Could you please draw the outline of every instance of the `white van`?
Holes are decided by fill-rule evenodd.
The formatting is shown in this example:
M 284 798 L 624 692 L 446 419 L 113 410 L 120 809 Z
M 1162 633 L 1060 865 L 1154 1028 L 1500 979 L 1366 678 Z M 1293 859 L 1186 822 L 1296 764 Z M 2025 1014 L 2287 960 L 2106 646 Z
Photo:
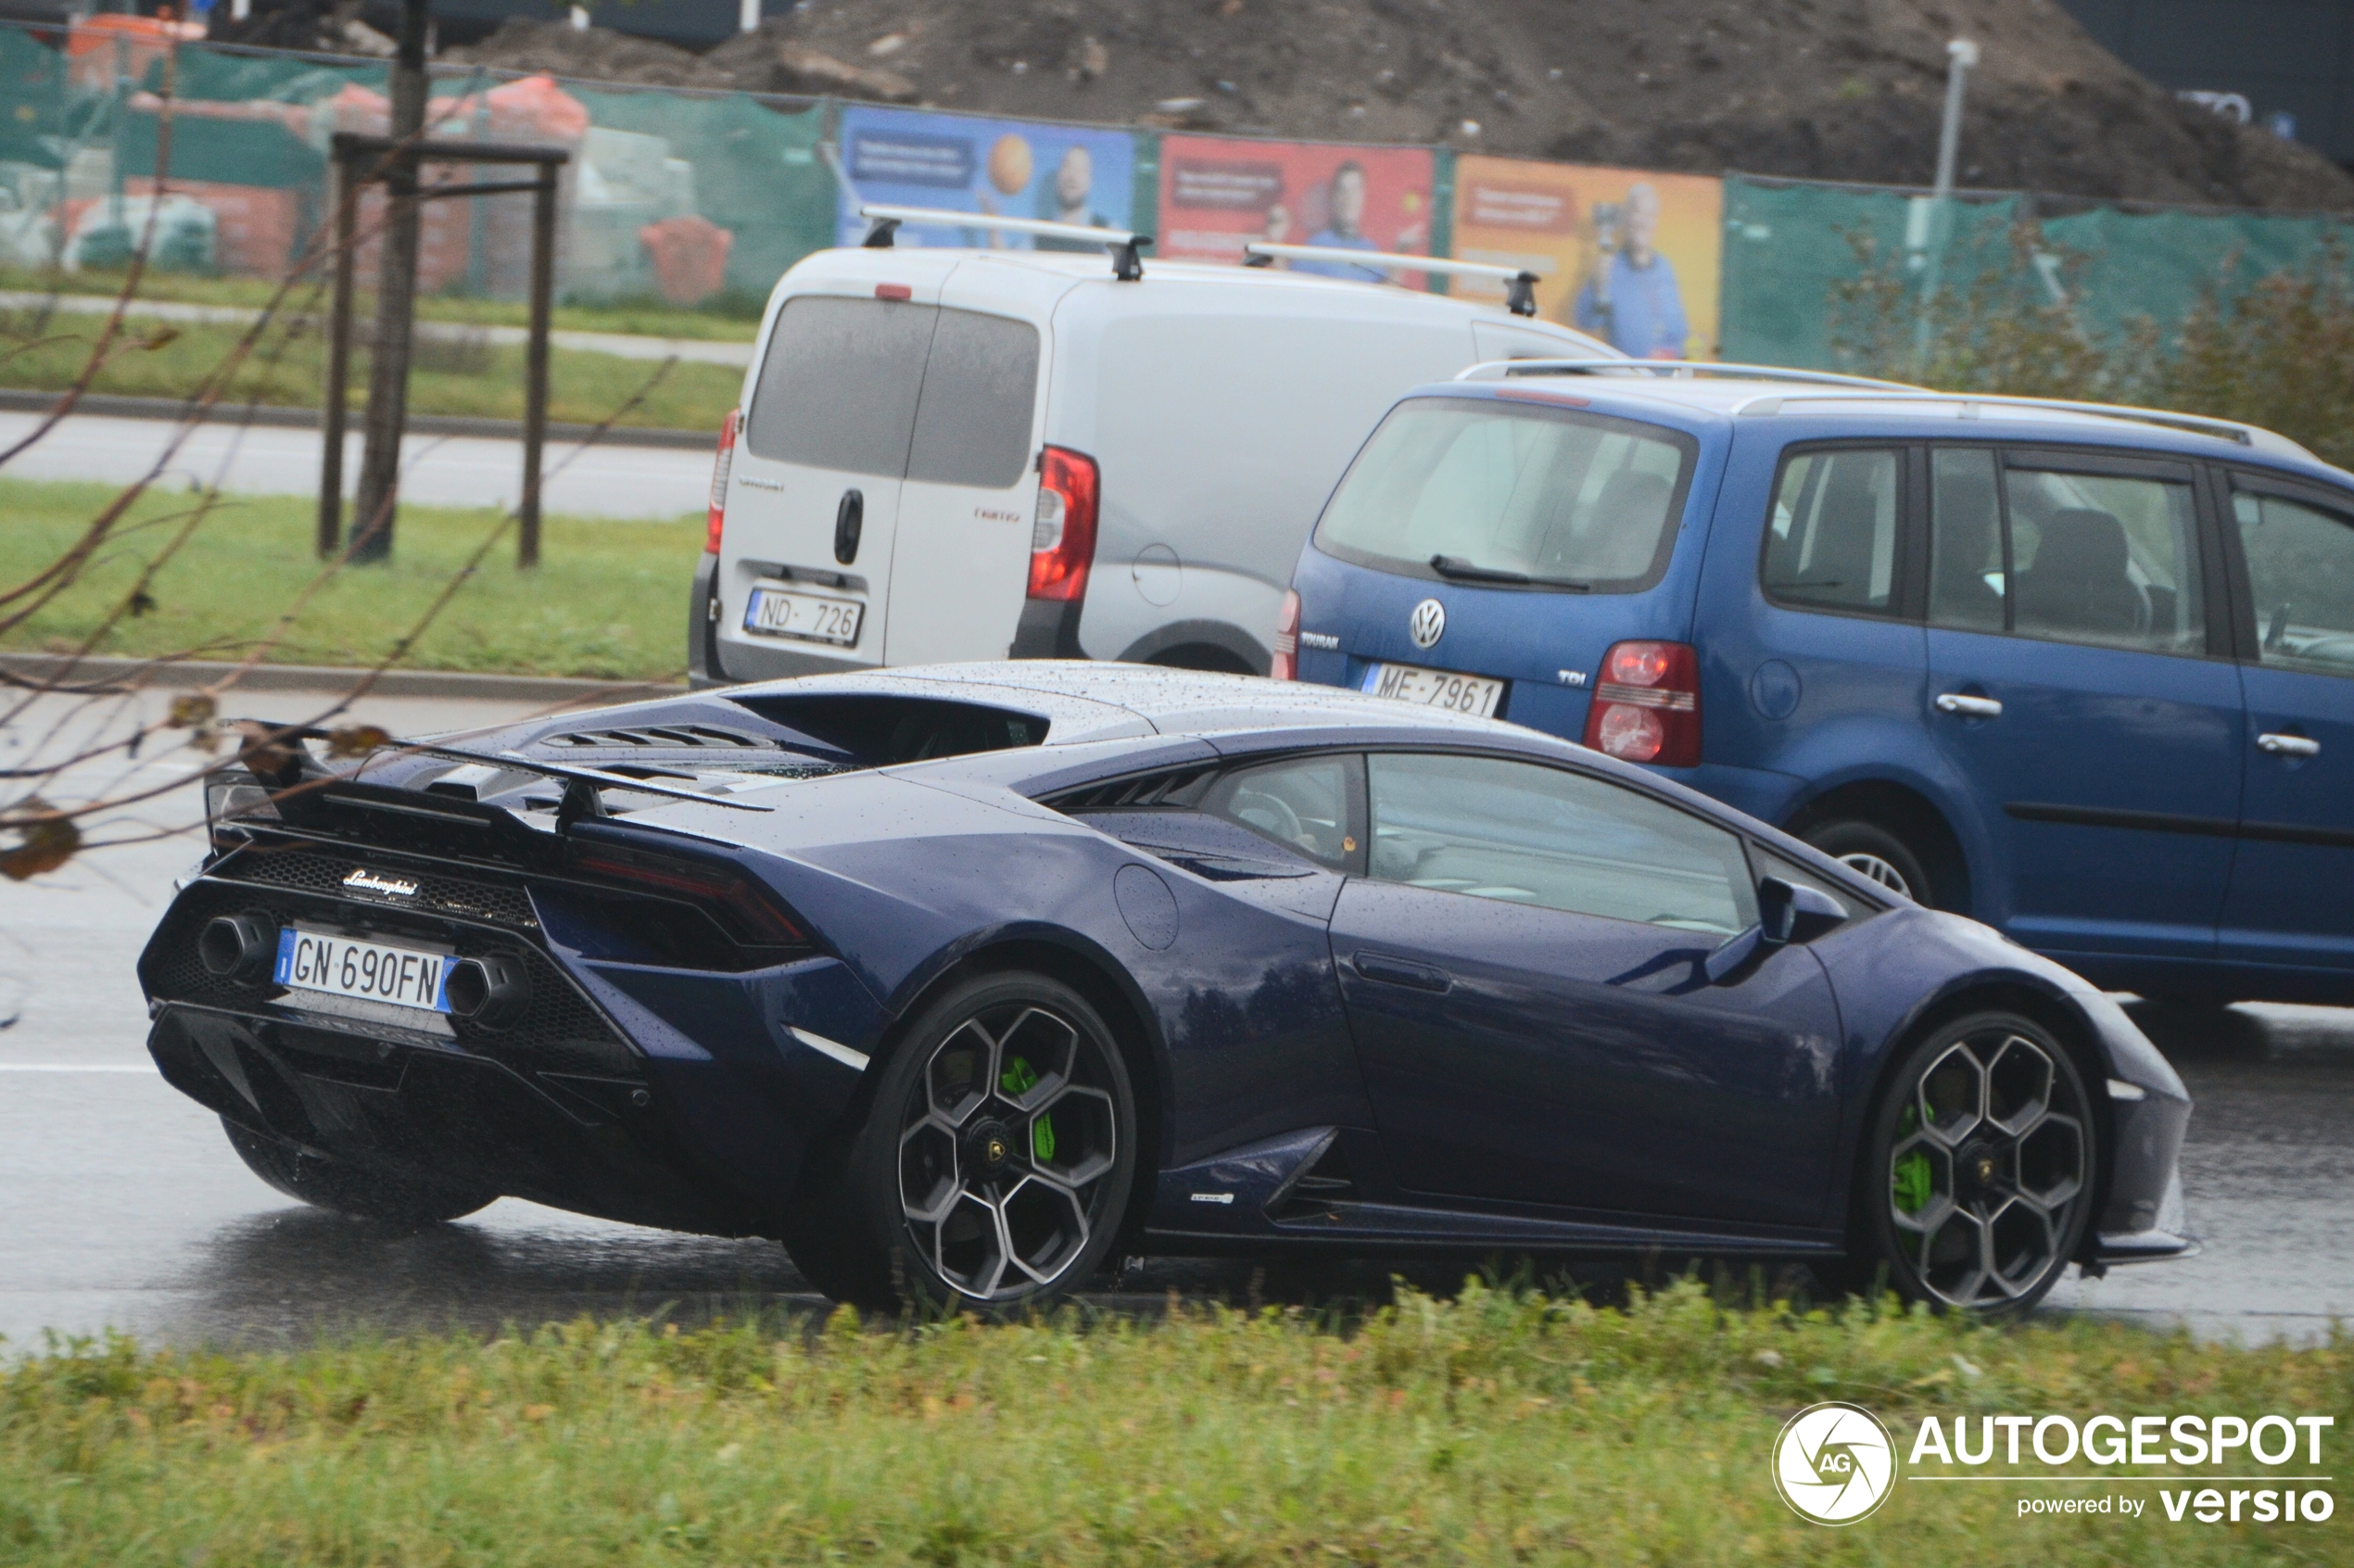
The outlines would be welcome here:
M 1263 675 L 1292 565 L 1327 495 L 1379 417 L 1401 393 L 1484 360 L 1618 357 L 1596 339 L 1488 304 L 1310 273 L 1156 262 L 1113 253 L 891 247 L 887 223 L 867 247 L 814 253 L 785 274 L 770 298 L 739 417 L 731 414 L 715 463 L 708 543 L 690 601 L 691 678 L 702 686 L 867 666 L 1011 657 L 1093 657 Z M 1129 236 L 1077 230 L 1078 243 L 1102 246 Z M 994 220 L 1019 234 L 1057 226 Z

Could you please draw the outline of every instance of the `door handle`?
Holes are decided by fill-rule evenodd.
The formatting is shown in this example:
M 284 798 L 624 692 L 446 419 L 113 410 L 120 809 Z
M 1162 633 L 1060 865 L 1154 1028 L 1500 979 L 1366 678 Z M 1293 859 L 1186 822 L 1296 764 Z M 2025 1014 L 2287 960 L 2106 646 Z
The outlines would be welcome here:
M 2321 750 L 2320 742 L 2307 737 L 2283 733 L 2263 733 L 2257 736 L 2256 745 L 2269 754 L 2290 757 L 2307 758 L 2318 755 Z
M 1948 692 L 1939 694 L 1935 699 L 1935 706 L 1942 712 L 1970 717 L 1991 718 L 2002 714 L 2003 705 L 2000 701 L 1990 698 Z
M 1381 954 L 1361 951 L 1354 956 L 1353 963 L 1359 973 L 1368 980 L 1436 993 L 1449 990 L 1450 979 L 1443 970 Z
M 834 539 L 834 554 L 839 564 L 853 564 L 856 555 L 863 528 L 863 493 L 855 487 L 844 491 L 838 505 Z

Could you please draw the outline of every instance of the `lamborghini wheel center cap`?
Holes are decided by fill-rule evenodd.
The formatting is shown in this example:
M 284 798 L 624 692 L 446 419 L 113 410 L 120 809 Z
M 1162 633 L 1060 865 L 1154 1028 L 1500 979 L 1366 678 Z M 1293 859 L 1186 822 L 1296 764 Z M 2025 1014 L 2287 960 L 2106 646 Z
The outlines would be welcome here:
M 1012 1131 L 1000 1121 L 989 1119 L 977 1124 L 968 1135 L 967 1149 L 971 1168 L 984 1173 L 993 1173 L 1004 1169 L 1012 1158 L 1016 1145 Z

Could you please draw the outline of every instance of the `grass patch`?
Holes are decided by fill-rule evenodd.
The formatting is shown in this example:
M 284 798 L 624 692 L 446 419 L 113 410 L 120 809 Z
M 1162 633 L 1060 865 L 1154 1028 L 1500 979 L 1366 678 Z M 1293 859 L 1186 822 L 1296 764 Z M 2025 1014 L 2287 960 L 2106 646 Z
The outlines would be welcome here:
M 689 1332 L 585 1321 L 489 1340 L 424 1336 L 250 1356 L 144 1352 L 122 1341 L 55 1350 L 0 1372 L 0 1550 L 20 1562 L 578 1564 L 629 1562 L 1218 1563 L 2217 1562 L 2344 1561 L 2347 1521 L 2269 1526 L 2168 1524 L 2152 1486 L 1905 1486 L 1871 1520 L 1837 1531 L 1801 1523 L 1773 1492 L 1766 1455 L 1790 1412 L 1827 1397 L 1876 1409 L 1907 1449 L 1916 1420 L 1961 1414 L 2311 1412 L 2354 1423 L 2349 1347 L 2240 1349 L 2083 1320 L 2005 1331 L 1886 1309 L 1726 1311 L 1688 1283 L 1619 1310 L 1470 1286 L 1453 1302 L 1411 1294 L 1341 1334 L 1297 1311 L 1184 1310 L 1163 1321 L 951 1322 L 871 1334 L 840 1312 L 822 1327 L 747 1321 Z M 2143 1518 L 2016 1518 L 2017 1498 L 2107 1491 L 2151 1498 Z
M 514 568 L 512 538 L 500 542 L 403 662 L 405 667 L 623 679 L 683 679 L 686 602 L 704 529 L 701 518 L 646 524 L 553 517 L 543 520 L 543 564 L 528 574 Z M 149 658 L 209 648 L 207 657 L 234 657 L 264 634 L 320 568 L 312 550 L 315 505 L 300 498 L 227 498 L 152 584 L 153 609 L 123 620 L 95 651 Z M 269 659 L 277 663 L 371 666 L 386 656 L 501 516 L 496 510 L 402 506 L 392 563 L 347 569 L 312 600 Z M 0 639 L 8 649 L 62 651 L 76 646 L 120 601 L 196 499 L 184 491 L 153 491 L 142 497 L 75 587 Z M 116 492 L 110 486 L 0 480 L 0 587 L 21 583 L 58 558 Z
M 618 300 L 598 304 L 557 304 L 551 315 L 556 329 L 616 333 L 712 341 L 752 342 L 766 298 L 728 294 L 698 307 L 681 308 L 658 299 Z M 257 308 L 268 305 L 278 288 L 276 282 L 261 279 L 198 276 L 150 269 L 143 277 L 138 297 L 145 300 Z M 86 270 L 76 273 L 0 267 L 0 290 L 114 297 L 120 294 L 125 276 L 120 271 Z M 416 315 L 424 320 L 522 326 L 529 324 L 525 302 L 426 295 L 417 299 Z M 363 320 L 373 315 L 373 291 L 364 286 L 355 289 L 355 313 Z M 299 284 L 292 297 L 297 301 L 310 291 Z
M 524 348 L 420 338 L 413 346 L 409 403 L 411 412 L 520 420 L 524 410 Z M 225 359 L 245 329 L 221 324 L 164 322 L 143 317 L 133 321 L 91 388 L 99 393 L 178 398 L 189 396 Z M 0 386 L 62 391 L 78 380 L 103 326 L 101 318 L 54 314 L 42 323 L 34 311 L 0 311 Z M 647 385 L 659 362 L 555 348 L 551 351 L 550 413 L 551 420 L 592 424 L 605 421 Z M 729 367 L 681 360 L 619 423 L 635 426 L 715 430 L 739 400 L 743 373 Z M 275 332 L 256 347 L 221 401 L 313 409 L 320 405 L 324 379 L 324 344 L 307 330 L 280 348 Z M 355 351 L 348 390 L 355 418 L 367 400 L 367 355 Z

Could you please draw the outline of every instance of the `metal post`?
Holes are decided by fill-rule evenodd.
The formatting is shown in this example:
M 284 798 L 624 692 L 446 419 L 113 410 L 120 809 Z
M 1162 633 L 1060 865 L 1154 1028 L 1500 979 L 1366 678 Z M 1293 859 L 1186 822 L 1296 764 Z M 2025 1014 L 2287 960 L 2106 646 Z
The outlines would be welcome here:
M 1968 72 L 1979 63 L 1980 48 L 1974 41 L 1956 39 L 1948 43 L 1949 75 L 1940 136 L 1938 163 L 1933 189 L 1926 271 L 1917 324 L 1915 352 L 1917 376 L 1925 371 L 1930 345 L 1932 308 L 1941 285 L 1943 253 L 1953 233 L 1953 196 Z
M 359 184 L 353 159 L 340 155 L 334 161 L 334 267 L 323 430 L 322 484 L 319 507 L 317 550 L 323 559 L 332 556 L 340 544 L 341 499 L 352 320 L 356 210 Z
M 397 146 L 385 171 L 387 200 L 381 247 L 376 330 L 373 348 L 365 441 L 357 494 L 356 528 L 364 531 L 352 554 L 355 561 L 378 562 L 390 557 L 410 360 L 420 229 L 419 158 L 426 99 L 425 48 L 429 0 L 402 0 L 398 52 L 391 76 L 391 138 Z
M 558 168 L 554 162 L 539 163 L 538 186 L 534 194 L 533 241 L 525 413 L 522 494 L 519 512 L 518 567 L 532 568 L 539 563 L 541 502 L 540 488 L 549 383 L 549 348 L 557 220 Z

